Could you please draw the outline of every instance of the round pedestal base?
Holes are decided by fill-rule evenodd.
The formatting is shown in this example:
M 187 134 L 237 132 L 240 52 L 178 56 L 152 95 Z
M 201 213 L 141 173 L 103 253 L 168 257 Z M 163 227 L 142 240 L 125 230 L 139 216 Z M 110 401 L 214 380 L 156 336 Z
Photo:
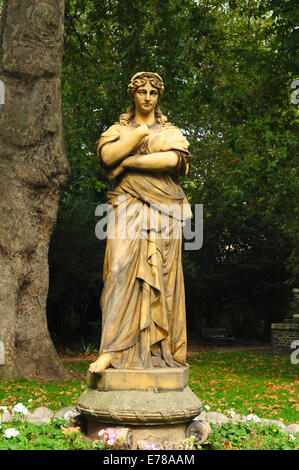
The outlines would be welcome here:
M 120 425 L 138 425 L 136 426 L 186 423 L 191 421 L 201 413 L 203 407 L 201 402 L 188 386 L 181 391 L 158 392 L 150 390 L 146 391 L 136 390 L 124 390 L 102 391 L 87 388 L 79 398 L 76 405 L 77 410 L 90 421 L 95 421 L 98 423 L 104 423 Z

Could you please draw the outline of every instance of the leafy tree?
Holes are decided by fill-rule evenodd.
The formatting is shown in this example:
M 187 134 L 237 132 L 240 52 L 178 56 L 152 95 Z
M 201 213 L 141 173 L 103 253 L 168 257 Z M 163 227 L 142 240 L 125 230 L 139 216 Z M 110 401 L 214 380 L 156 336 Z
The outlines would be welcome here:
M 256 327 L 261 334 L 269 331 L 269 322 L 287 315 L 290 290 L 297 277 L 295 237 L 297 225 L 296 200 L 298 192 L 296 163 L 298 150 L 297 124 L 298 110 L 290 99 L 292 81 L 296 79 L 297 68 L 295 55 L 296 17 L 295 1 L 279 2 L 275 0 L 248 1 L 166 0 L 162 3 L 156 0 L 128 2 L 124 0 L 66 0 L 65 32 L 65 53 L 63 67 L 63 98 L 69 158 L 72 169 L 70 184 L 65 196 L 83 211 L 79 217 L 84 220 L 84 204 L 88 202 L 93 208 L 104 199 L 110 184 L 97 165 L 95 154 L 96 142 L 101 132 L 114 122 L 129 103 L 125 91 L 131 76 L 139 70 L 155 70 L 165 80 L 165 93 L 160 105 L 170 121 L 182 128 L 188 138 L 193 158 L 190 173 L 181 183 L 192 204 L 204 203 L 204 247 L 198 252 L 185 253 L 184 261 L 189 317 L 189 323 L 217 325 L 221 323 L 235 327 L 239 334 L 253 334 Z M 72 204 L 62 204 L 57 229 L 62 234 L 65 221 Z M 82 253 L 95 250 L 83 238 Z M 93 266 L 92 277 L 101 276 L 101 266 Z M 53 257 L 58 247 L 54 237 L 52 249 Z M 56 273 L 57 278 L 64 275 L 62 265 Z M 90 231 L 94 234 L 94 225 L 90 224 Z

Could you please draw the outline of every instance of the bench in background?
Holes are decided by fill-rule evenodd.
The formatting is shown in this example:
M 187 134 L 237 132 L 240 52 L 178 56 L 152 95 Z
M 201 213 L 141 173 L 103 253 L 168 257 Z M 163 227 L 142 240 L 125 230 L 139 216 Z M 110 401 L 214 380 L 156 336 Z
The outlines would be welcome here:
M 236 340 L 235 339 L 229 330 L 222 328 L 202 328 L 201 331 L 201 335 L 203 339 L 213 340 L 224 341 L 232 342 Z

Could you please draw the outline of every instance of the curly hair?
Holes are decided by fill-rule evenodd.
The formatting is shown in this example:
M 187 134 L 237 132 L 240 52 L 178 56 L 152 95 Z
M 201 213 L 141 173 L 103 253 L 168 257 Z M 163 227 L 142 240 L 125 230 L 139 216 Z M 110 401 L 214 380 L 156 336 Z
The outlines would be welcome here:
M 154 87 L 158 90 L 159 97 L 162 97 L 164 90 L 164 86 L 162 78 L 157 74 L 152 72 L 137 72 L 131 79 L 130 83 L 129 83 L 127 91 L 131 97 L 132 99 L 134 96 L 134 94 L 139 87 L 144 85 L 148 82 Z
M 129 85 L 127 91 L 130 96 L 133 100 L 136 90 L 141 86 L 144 86 L 148 82 L 158 90 L 159 97 L 163 96 L 164 88 L 163 80 L 158 74 L 151 72 L 139 72 L 132 77 Z M 128 125 L 130 121 L 134 118 L 135 114 L 135 104 L 134 100 L 124 113 L 119 116 L 119 123 L 122 125 Z M 164 126 L 167 122 L 167 118 L 162 112 L 159 106 L 157 104 L 155 108 L 155 113 L 156 121 Z

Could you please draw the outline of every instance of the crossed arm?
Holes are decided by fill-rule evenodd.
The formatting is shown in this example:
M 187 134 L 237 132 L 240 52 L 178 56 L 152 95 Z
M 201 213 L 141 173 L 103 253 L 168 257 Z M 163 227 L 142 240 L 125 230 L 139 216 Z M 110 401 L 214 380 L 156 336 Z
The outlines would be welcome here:
M 178 162 L 178 155 L 176 151 L 170 151 L 166 152 L 160 152 L 144 155 L 135 155 L 127 157 L 111 172 L 110 176 L 114 179 L 122 173 L 126 169 L 134 169 L 147 171 L 148 170 L 159 172 L 167 171 L 170 170 L 176 166 Z
M 114 167 L 110 174 L 110 178 L 114 179 L 122 173 L 125 169 L 149 170 L 161 172 L 170 170 L 177 165 L 179 156 L 176 151 L 159 152 L 146 155 L 130 155 L 142 138 L 146 136 L 149 132 L 146 125 L 142 125 L 137 128 L 127 137 L 111 143 L 104 145 L 102 149 L 102 158 L 104 163 L 109 167 Z

